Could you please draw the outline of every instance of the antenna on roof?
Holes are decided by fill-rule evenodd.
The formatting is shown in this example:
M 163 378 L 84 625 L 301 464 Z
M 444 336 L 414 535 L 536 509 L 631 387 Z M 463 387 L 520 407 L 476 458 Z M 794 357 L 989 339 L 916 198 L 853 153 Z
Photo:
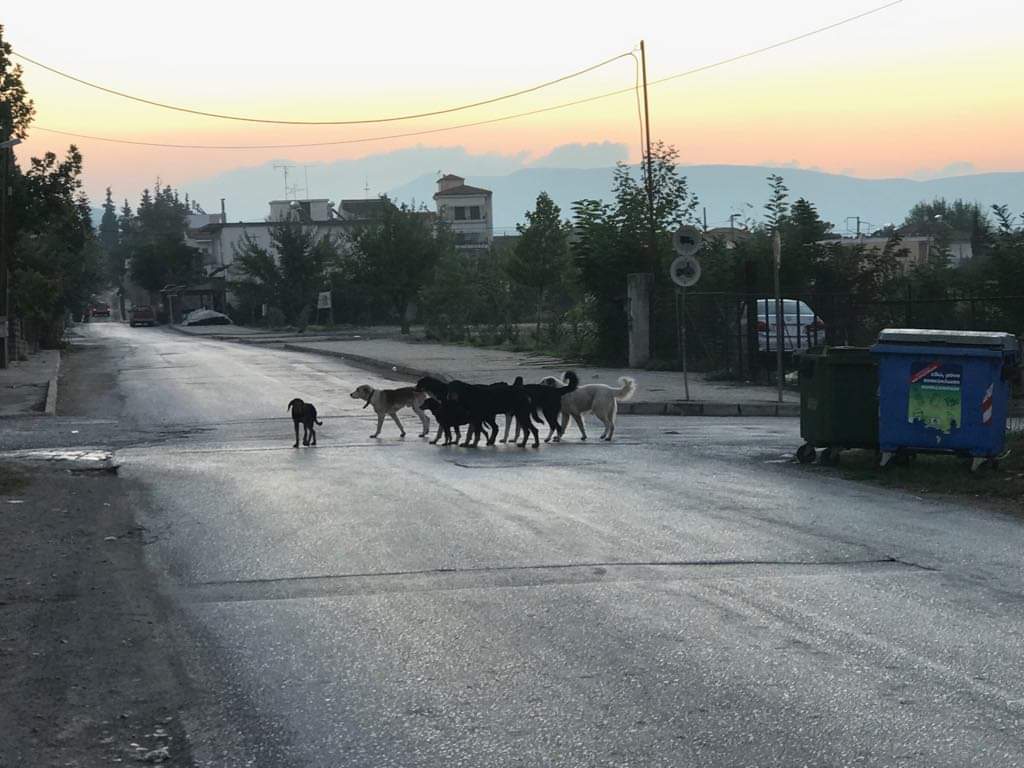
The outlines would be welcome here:
M 295 165 L 287 164 L 274 164 L 273 167 L 276 170 L 282 170 L 284 174 L 285 200 L 287 200 L 289 191 L 288 180 L 288 175 L 289 169 L 293 168 Z
M 370 187 L 368 183 L 368 177 L 364 177 L 364 194 L 368 200 L 370 193 Z

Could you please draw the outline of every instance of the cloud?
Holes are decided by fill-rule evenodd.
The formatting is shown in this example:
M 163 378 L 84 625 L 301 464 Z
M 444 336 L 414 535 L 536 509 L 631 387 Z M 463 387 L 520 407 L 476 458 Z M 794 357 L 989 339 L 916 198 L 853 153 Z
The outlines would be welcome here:
M 910 174 L 910 178 L 923 181 L 975 174 L 977 170 L 973 163 L 966 161 L 956 161 L 938 169 L 919 168 Z
M 574 143 L 562 145 L 554 148 L 547 154 L 529 163 L 530 167 L 586 169 L 610 167 L 621 161 L 628 161 L 629 153 L 626 144 L 606 141 L 600 143 Z

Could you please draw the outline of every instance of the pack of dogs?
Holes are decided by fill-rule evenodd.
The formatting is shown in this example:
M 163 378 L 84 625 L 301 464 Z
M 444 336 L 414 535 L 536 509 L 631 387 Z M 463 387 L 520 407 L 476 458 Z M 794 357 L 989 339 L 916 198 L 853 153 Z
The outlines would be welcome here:
M 548 425 L 545 442 L 560 442 L 572 417 L 580 431 L 582 440 L 588 439 L 583 416 L 591 412 L 602 424 L 604 429 L 599 439 L 610 442 L 614 435 L 619 401 L 629 400 L 636 391 L 635 379 L 620 376 L 618 387 L 597 383 L 581 385 L 577 374 L 570 370 L 560 379 L 551 375 L 536 383 L 525 383 L 521 375 L 512 383 L 472 384 L 458 380 L 447 382 L 429 376 L 419 379 L 415 386 L 381 390 L 365 384 L 357 387 L 349 397 L 365 402 L 363 408 L 372 407 L 377 417 L 377 427 L 371 438 L 379 438 L 386 417 L 391 417 L 403 438 L 407 434 L 397 412 L 409 407 L 420 420 L 422 427 L 419 437 L 429 437 L 431 414 L 438 427 L 430 444 L 454 445 L 477 447 L 482 438 L 489 447 L 496 443 L 499 431 L 498 416 L 504 416 L 504 433 L 501 442 L 507 444 L 513 423 L 516 427 L 512 442 L 526 448 L 532 436 L 533 447 L 540 447 L 540 432 L 537 425 Z M 321 425 L 314 405 L 294 398 L 288 405 L 294 424 L 296 449 L 299 445 L 299 426 L 303 428 L 302 445 L 316 446 L 315 425 Z

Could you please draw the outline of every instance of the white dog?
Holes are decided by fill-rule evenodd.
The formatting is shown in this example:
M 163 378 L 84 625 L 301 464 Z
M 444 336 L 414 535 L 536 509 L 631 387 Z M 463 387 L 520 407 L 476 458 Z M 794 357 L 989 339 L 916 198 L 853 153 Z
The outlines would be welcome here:
M 588 439 L 582 417 L 586 413 L 592 411 L 605 427 L 600 439 L 610 441 L 614 435 L 618 401 L 631 399 L 636 389 L 636 381 L 628 377 L 619 377 L 619 388 L 599 383 L 582 385 L 561 397 L 562 429 L 563 435 L 571 415 L 579 427 L 583 440 Z M 554 377 L 549 376 L 542 379 L 540 383 L 553 387 L 563 386 L 563 382 Z M 571 377 L 576 377 L 572 371 L 566 373 L 566 382 Z

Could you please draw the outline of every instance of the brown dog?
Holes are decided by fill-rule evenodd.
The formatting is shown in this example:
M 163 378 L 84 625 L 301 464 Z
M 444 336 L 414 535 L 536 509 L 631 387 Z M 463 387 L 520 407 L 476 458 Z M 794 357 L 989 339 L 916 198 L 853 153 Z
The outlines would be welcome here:
M 295 431 L 295 439 L 294 448 L 299 448 L 299 424 L 303 425 L 303 437 L 302 442 L 304 446 L 316 446 L 316 434 L 314 425 L 323 425 L 317 418 L 317 412 L 315 406 L 297 398 L 290 401 L 287 407 L 291 412 Z
M 405 430 L 397 415 L 397 411 L 409 406 L 420 419 L 422 424 L 422 431 L 419 436 L 424 437 L 429 433 L 429 417 L 421 410 L 420 406 L 427 396 L 425 392 L 418 392 L 412 387 L 406 387 L 394 389 L 376 389 L 366 384 L 358 386 L 350 395 L 351 398 L 361 400 L 365 402 L 364 408 L 372 406 L 376 413 L 378 420 L 376 432 L 369 437 L 375 438 L 379 436 L 385 417 L 390 416 L 399 428 L 402 437 L 405 437 Z

